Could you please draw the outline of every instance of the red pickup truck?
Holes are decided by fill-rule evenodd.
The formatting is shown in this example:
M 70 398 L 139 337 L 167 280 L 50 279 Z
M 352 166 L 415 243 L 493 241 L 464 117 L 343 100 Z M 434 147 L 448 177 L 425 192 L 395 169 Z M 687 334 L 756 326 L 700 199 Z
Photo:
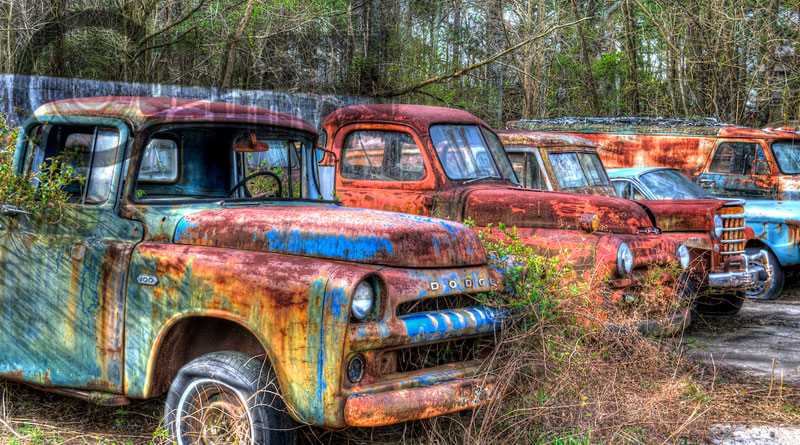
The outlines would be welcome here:
M 520 185 L 500 140 L 487 124 L 469 113 L 454 109 L 412 105 L 362 105 L 339 109 L 328 116 L 322 124 L 327 136 L 326 148 L 330 152 L 322 164 L 333 168 L 336 194 L 346 205 L 410 213 L 459 221 L 472 220 L 479 227 L 501 222 L 517 228 L 521 239 L 541 254 L 562 257 L 588 277 L 609 277 L 612 304 L 625 304 L 638 298 L 642 285 L 652 270 L 677 260 L 684 269 L 689 268 L 690 256 L 687 246 L 672 237 L 661 235 L 652 212 L 631 201 L 608 197 L 525 189 Z M 688 322 L 689 310 L 685 307 L 672 318 L 644 324 L 647 329 L 661 332 L 673 330 Z M 662 274 L 661 286 L 675 286 L 677 281 Z M 685 297 L 686 291 L 682 288 L 676 293 Z

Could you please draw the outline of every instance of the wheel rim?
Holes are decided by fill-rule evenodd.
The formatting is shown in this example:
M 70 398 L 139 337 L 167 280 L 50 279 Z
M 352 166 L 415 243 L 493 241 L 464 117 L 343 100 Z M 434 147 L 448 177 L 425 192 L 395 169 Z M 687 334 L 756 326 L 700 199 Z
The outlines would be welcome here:
M 178 407 L 179 416 L 176 420 L 178 442 L 183 445 L 194 444 L 217 445 L 224 444 L 253 444 L 253 424 L 245 399 L 239 391 L 221 382 L 210 380 L 200 380 L 192 383 L 186 390 L 182 396 Z
M 756 299 L 765 299 L 765 296 L 768 292 L 774 282 L 770 281 L 770 286 L 765 286 L 760 280 L 757 285 L 752 287 L 748 288 L 745 292 L 747 298 Z M 758 261 L 752 261 L 750 264 L 755 266 L 764 267 L 762 263 Z

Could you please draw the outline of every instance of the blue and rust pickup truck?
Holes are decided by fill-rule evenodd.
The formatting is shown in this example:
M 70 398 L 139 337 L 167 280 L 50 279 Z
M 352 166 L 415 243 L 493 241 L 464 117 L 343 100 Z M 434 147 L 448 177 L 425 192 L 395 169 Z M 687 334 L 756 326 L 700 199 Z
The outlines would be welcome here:
M 475 301 L 476 294 L 503 289 L 502 277 L 490 264 L 476 234 L 459 223 L 389 212 L 346 208 L 319 199 L 315 129 L 302 119 L 257 108 L 218 103 L 160 98 L 112 97 L 58 101 L 40 107 L 23 125 L 13 164 L 16 174 L 33 177 L 49 165 L 70 166 L 79 176 L 65 187 L 71 196 L 57 224 L 7 204 L 0 215 L 0 377 L 112 406 L 167 393 L 165 420 L 176 443 L 287 443 L 295 440 L 292 424 L 301 423 L 332 428 L 384 425 L 472 408 L 495 396 L 494 380 L 478 372 L 492 348 L 501 315 Z M 256 158 L 284 159 L 283 175 L 260 169 Z M 251 188 L 259 181 L 270 182 L 275 197 L 253 195 Z
M 785 268 L 800 265 L 800 202 L 757 199 L 746 199 L 745 213 L 747 225 L 753 232 L 753 238 L 747 242 L 746 249 L 748 253 L 755 253 L 760 250 L 765 250 L 774 277 L 771 282 L 755 288 L 749 292 L 749 297 L 759 299 L 775 299 L 780 297 L 785 280 Z M 702 188 L 675 169 L 664 167 L 636 167 L 632 168 L 609 169 L 608 173 L 612 183 L 620 194 L 630 194 L 636 199 L 674 199 L 709 198 L 713 196 L 706 189 Z

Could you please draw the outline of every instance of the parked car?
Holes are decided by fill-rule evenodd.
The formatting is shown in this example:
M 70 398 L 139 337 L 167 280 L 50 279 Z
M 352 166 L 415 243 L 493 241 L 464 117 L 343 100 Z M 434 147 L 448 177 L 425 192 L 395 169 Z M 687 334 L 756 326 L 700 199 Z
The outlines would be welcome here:
M 800 131 L 793 127 L 784 127 L 757 129 L 720 123 L 713 119 L 601 118 L 559 118 L 555 119 L 513 121 L 506 124 L 509 129 L 557 131 L 586 138 L 598 145 L 600 156 L 607 168 L 644 167 L 671 167 L 679 170 L 714 195 L 781 200 L 800 200 Z
M 700 283 L 700 296 L 697 303 L 707 312 L 734 314 L 740 309 L 746 292 L 769 285 L 769 271 L 756 263 L 750 264 L 756 257 L 763 258 L 761 252 L 755 253 L 742 261 L 744 245 L 753 236 L 745 228 L 744 210 L 741 200 L 720 200 L 706 197 L 683 202 L 679 205 L 672 201 L 649 201 L 640 203 L 654 218 L 663 235 L 672 237 L 690 247 L 693 277 Z M 498 134 L 518 174 L 522 173 L 525 187 L 609 196 L 617 196 L 593 143 L 584 138 L 556 133 L 521 130 L 497 130 Z M 715 234 L 712 219 L 718 219 L 721 231 Z M 737 261 L 732 268 L 731 261 Z
M 315 130 L 300 118 L 252 107 L 170 98 L 108 97 L 65 100 L 42 105 L 23 125 L 12 168 L 19 174 L 34 174 L 56 158 L 82 175 L 64 189 L 71 194 L 62 221 L 55 223 L 5 204 L 0 217 L 0 377 L 103 404 L 118 405 L 166 393 L 165 422 L 177 443 L 292 443 L 297 422 L 333 428 L 384 425 L 472 408 L 496 396 L 493 377 L 479 374 L 503 315 L 476 302 L 475 295 L 504 289 L 501 275 L 489 264 L 477 234 L 458 223 L 423 217 L 345 207 L 319 200 Z M 286 162 L 284 177 L 252 167 L 249 155 L 274 152 L 271 165 L 297 155 L 297 164 Z M 250 183 L 269 176 L 274 197 L 251 197 Z M 297 189 L 289 183 L 301 171 L 302 183 Z
M 760 299 L 775 299 L 780 297 L 785 280 L 785 268 L 800 264 L 800 247 L 797 242 L 800 234 L 800 222 L 795 219 L 800 212 L 800 202 L 748 199 L 745 206 L 746 225 L 753 231 L 753 238 L 747 241 L 745 249 L 749 255 L 758 255 L 764 259 L 750 257 L 751 263 L 762 264 L 772 270 L 772 283 L 763 283 L 748 290 L 748 297 Z M 639 200 L 662 199 L 697 199 L 708 198 L 713 196 L 683 175 L 676 169 L 660 167 L 644 167 L 640 168 L 609 169 L 608 173 L 619 196 Z
M 411 105 L 363 105 L 339 109 L 327 116 L 322 125 L 327 136 L 326 148 L 332 153 L 324 160 L 337 195 L 348 206 L 397 211 L 458 221 L 472 220 L 479 229 L 498 222 L 516 228 L 520 239 L 540 254 L 560 258 L 568 263 L 584 277 L 598 283 L 607 276 L 612 295 L 609 300 L 600 300 L 593 309 L 602 315 L 602 307 L 606 305 L 622 308 L 631 301 L 648 301 L 642 286 L 655 271 L 661 290 L 677 290 L 676 306 L 687 300 L 693 291 L 660 271 L 677 260 L 683 269 L 689 267 L 690 254 L 686 246 L 672 237 L 661 235 L 651 216 L 641 205 L 614 197 L 595 196 L 524 189 L 521 185 L 498 137 L 484 122 L 467 112 L 447 108 Z M 673 317 L 641 324 L 642 329 L 663 333 L 673 332 L 689 322 L 689 305 L 683 304 L 682 309 Z

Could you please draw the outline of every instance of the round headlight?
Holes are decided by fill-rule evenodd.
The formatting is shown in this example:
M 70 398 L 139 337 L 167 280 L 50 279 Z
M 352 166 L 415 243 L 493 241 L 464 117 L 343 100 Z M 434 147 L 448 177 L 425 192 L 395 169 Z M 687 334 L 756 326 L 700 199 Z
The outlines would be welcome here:
M 365 280 L 360 283 L 355 292 L 353 299 L 351 311 L 354 317 L 360 321 L 365 320 L 371 313 L 375 300 L 375 288 L 370 280 Z
M 719 238 L 723 235 L 723 231 L 724 225 L 723 220 L 719 214 L 715 214 L 713 219 L 713 223 L 714 227 L 713 228 L 712 234 L 714 238 Z
M 620 276 L 624 276 L 631 272 L 633 264 L 633 257 L 632 252 L 630 248 L 627 243 L 622 242 L 618 248 L 617 261 L 617 270 Z
M 690 256 L 688 248 L 684 244 L 679 244 L 676 251 L 676 259 L 683 270 L 687 269 L 690 263 Z

